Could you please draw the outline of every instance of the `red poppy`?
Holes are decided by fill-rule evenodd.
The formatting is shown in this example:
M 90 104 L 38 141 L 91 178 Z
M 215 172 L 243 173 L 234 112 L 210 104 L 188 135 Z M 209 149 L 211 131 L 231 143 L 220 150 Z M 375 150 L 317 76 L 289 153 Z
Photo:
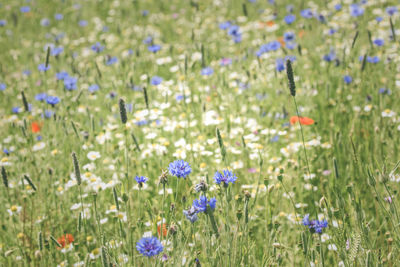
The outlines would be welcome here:
M 31 129 L 33 133 L 37 133 L 40 132 L 41 128 L 41 124 L 37 122 L 36 123 L 35 121 L 31 123 Z
M 162 224 L 162 232 L 164 233 L 162 233 L 164 237 L 167 236 L 167 228 L 166 224 Z M 159 237 L 161 234 L 161 224 L 158 224 L 157 226 L 157 230 Z
M 72 234 L 66 234 L 64 235 L 63 235 L 59 238 L 57 240 L 58 242 L 61 246 L 63 248 L 67 245 L 72 243 L 74 240 L 74 236 L 73 238 Z
M 314 120 L 310 118 L 306 117 L 303 117 L 293 116 L 290 118 L 290 122 L 292 125 L 298 123 L 296 122 L 300 122 L 301 125 L 310 125 L 314 124 Z

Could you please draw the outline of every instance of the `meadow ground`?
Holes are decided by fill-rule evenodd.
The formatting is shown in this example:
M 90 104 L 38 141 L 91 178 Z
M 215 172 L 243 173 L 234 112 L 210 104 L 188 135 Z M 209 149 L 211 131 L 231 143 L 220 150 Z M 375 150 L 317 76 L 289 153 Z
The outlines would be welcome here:
M 399 107 L 400 81 L 400 22 L 398 1 L 369 0 L 355 1 L 223 0 L 159 1 L 87 0 L 83 1 L 20 0 L 0 2 L 0 159 L 2 182 L 0 190 L 0 266 L 399 266 L 400 226 L 398 189 L 400 180 L 399 159 L 400 124 Z

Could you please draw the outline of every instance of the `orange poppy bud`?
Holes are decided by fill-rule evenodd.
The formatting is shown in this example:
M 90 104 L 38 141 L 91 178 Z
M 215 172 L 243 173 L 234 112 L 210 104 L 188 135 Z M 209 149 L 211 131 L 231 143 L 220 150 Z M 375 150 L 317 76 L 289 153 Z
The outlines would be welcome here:
M 292 116 L 290 119 L 290 123 L 293 125 L 297 123 L 298 122 L 302 125 L 310 125 L 314 124 L 314 120 L 310 118 L 306 117 L 304 117 Z
M 71 244 L 74 240 L 74 236 L 73 238 L 72 234 L 65 234 L 67 235 L 62 235 L 61 237 L 57 239 L 58 243 L 62 246 L 63 249 L 66 245 Z
M 162 234 L 164 237 L 167 236 L 167 228 L 166 224 L 162 224 Z M 158 224 L 157 226 L 157 230 L 159 237 L 161 234 L 161 224 Z
M 40 132 L 41 128 L 41 124 L 37 122 L 32 122 L 31 125 L 31 129 L 33 133 L 37 133 Z

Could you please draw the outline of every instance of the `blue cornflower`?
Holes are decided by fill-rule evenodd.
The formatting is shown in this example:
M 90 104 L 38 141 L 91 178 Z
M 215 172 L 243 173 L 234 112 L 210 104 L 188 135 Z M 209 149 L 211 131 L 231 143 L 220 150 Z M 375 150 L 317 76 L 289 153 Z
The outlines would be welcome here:
M 65 71 L 60 71 L 62 72 L 56 73 L 56 76 L 57 80 L 63 80 L 67 78 L 68 76 L 69 78 L 69 74 Z
M 47 18 L 43 18 L 40 22 L 41 26 L 42 26 L 46 27 L 50 25 L 50 20 Z
M 29 70 L 24 70 L 23 73 L 24 75 L 29 76 L 31 73 L 31 71 Z
M 40 93 L 36 95 L 35 98 L 37 101 L 42 101 L 46 100 L 47 96 L 47 94 L 45 93 Z
M 309 19 L 313 17 L 313 12 L 309 9 L 303 9 L 305 10 L 301 10 L 300 15 L 305 18 Z
M 381 16 L 377 16 L 375 19 L 378 23 L 382 21 L 383 19 Z
M 373 41 L 373 45 L 374 43 L 376 46 L 380 46 L 379 47 L 384 45 L 384 39 L 376 39 Z
M 390 95 L 391 94 L 391 90 L 386 88 L 380 88 L 379 90 L 379 94 L 385 94 Z
M 46 101 L 49 104 L 53 106 L 59 103 L 60 101 L 60 99 L 56 96 L 47 96 Z
M 323 229 L 323 228 L 327 228 L 328 224 L 328 223 L 325 219 L 321 221 L 315 220 L 309 220 L 309 214 L 306 214 L 303 219 L 302 222 L 304 226 L 308 226 L 308 227 L 312 233 L 317 233 L 321 234 Z
M 210 67 L 206 67 L 201 70 L 201 75 L 203 75 L 208 76 L 213 74 L 214 70 Z
M 135 179 L 136 181 L 139 185 L 139 187 L 142 187 L 145 182 L 146 184 L 146 182 L 148 179 L 144 176 L 135 176 Z
M 144 16 L 144 17 L 148 15 L 149 13 L 149 11 L 147 10 L 142 10 L 141 14 L 142 12 L 142 16 Z
M 386 8 L 386 13 L 391 16 L 395 14 L 396 12 L 397 14 L 397 7 L 395 6 L 390 6 Z
M 170 174 L 179 178 L 186 178 L 191 172 L 191 168 L 188 162 L 181 160 L 177 160 L 169 164 L 169 172 Z
M 57 56 L 63 52 L 64 48 L 61 46 L 57 47 L 54 47 L 51 52 L 52 56 Z
M 206 212 L 208 207 L 212 210 L 214 210 L 216 206 L 216 198 L 212 198 L 208 201 L 206 196 L 203 195 L 198 198 L 200 199 L 195 199 L 192 206 L 193 206 L 197 213 L 204 212 Z
M 50 110 L 45 110 L 43 115 L 44 115 L 45 118 L 51 118 L 54 114 L 54 112 Z
M 148 45 L 152 44 L 153 40 L 152 36 L 147 36 L 149 37 L 146 37 L 143 41 L 144 44 Z
M 274 137 L 269 140 L 271 141 L 269 142 L 274 143 L 279 141 L 279 135 L 275 135 Z
M 44 138 L 40 135 L 38 135 L 36 138 L 37 141 L 40 141 Z
M 279 73 L 280 72 L 284 70 L 285 70 L 285 62 L 282 58 L 278 58 L 277 60 L 276 58 L 276 69 Z
M 30 7 L 28 6 L 22 6 L 20 9 L 21 12 L 24 13 L 30 12 Z
M 56 15 L 54 16 L 56 20 L 62 20 L 63 18 L 63 14 L 57 13 L 58 14 L 54 14 Z
M 350 15 L 354 17 L 357 17 L 363 15 L 364 11 L 364 9 L 360 6 L 357 4 L 351 4 L 350 7 Z
M 99 53 L 104 50 L 104 46 L 102 45 L 98 42 L 95 43 L 95 44 L 91 46 L 91 50 L 92 50 L 97 53 Z
M 342 7 L 342 5 L 340 4 L 336 4 L 334 7 L 336 11 L 340 11 Z
M 10 153 L 10 152 L 11 151 L 6 148 L 4 148 L 3 150 L 3 154 L 4 152 L 8 157 Z
M 278 41 L 272 41 L 266 45 L 268 45 L 269 52 L 270 51 L 274 51 L 278 50 L 281 46 L 280 42 Z
M 86 27 L 88 24 L 89 23 L 85 20 L 80 20 L 79 22 L 79 26 L 84 27 Z
M 191 208 L 187 210 L 183 210 L 183 213 L 190 222 L 193 223 L 198 220 L 197 211 L 193 206 Z
M 46 68 L 46 65 L 43 63 L 38 65 L 38 70 L 41 72 L 45 72 L 50 69 L 50 65 L 49 64 Z
M 106 65 L 110 65 L 114 64 L 118 62 L 118 58 L 116 57 L 108 57 L 107 62 L 106 60 Z
M 343 79 L 346 84 L 350 84 L 352 81 L 353 80 L 351 76 L 347 75 L 346 75 L 342 77 L 344 78 Z
M 20 111 L 20 107 L 12 107 L 12 113 L 14 113 L 18 114 Z
M 224 184 L 224 186 L 228 186 L 229 182 L 230 183 L 234 184 L 237 179 L 237 176 L 231 171 L 227 169 L 226 169 L 221 173 L 217 171 L 214 176 L 214 179 L 217 184 L 221 184 L 222 181 Z
M 228 29 L 231 25 L 232 24 L 228 21 L 224 22 L 223 22 L 219 24 L 219 28 L 223 30 L 224 30 Z
M 334 50 L 331 50 L 329 54 L 324 55 L 323 58 L 325 61 L 330 62 L 334 61 L 336 58 L 336 54 Z
M 92 93 L 99 90 L 99 86 L 97 84 L 93 84 L 91 85 L 90 85 L 88 89 L 90 93 L 91 92 Z
M 295 21 L 296 17 L 295 15 L 291 14 L 287 15 L 284 17 L 284 19 L 285 23 L 289 25 L 293 23 Z
M 161 46 L 159 45 L 150 45 L 149 47 L 148 45 L 148 50 L 151 52 L 155 53 L 159 51 L 161 48 Z
M 295 34 L 292 32 L 285 32 L 283 38 L 285 43 L 294 41 L 295 39 Z
M 236 35 L 240 34 L 239 31 L 239 26 L 235 25 L 231 25 L 228 29 L 227 33 L 232 36 L 236 36 Z
M 5 20 L 0 20 L 0 25 L 1 27 L 6 25 L 7 23 L 7 21 Z
M 69 76 L 64 79 L 64 85 L 65 89 L 69 91 L 74 90 L 78 89 L 77 88 L 77 78 L 73 77 L 69 77 Z
M 368 56 L 367 57 L 367 62 L 376 64 L 377 63 L 380 61 L 379 57 L 377 56 L 372 57 Z
M 6 84 L 2 83 L 0 83 L 0 91 L 5 91 L 6 87 L 7 88 Z
M 163 80 L 164 79 L 158 76 L 153 76 L 151 79 L 150 83 L 153 85 L 157 85 L 161 84 L 161 83 Z
M 156 255 L 160 254 L 163 250 L 163 246 L 159 240 L 155 237 L 144 237 L 138 241 L 136 245 L 138 252 L 145 256 L 150 257 L 156 256 Z

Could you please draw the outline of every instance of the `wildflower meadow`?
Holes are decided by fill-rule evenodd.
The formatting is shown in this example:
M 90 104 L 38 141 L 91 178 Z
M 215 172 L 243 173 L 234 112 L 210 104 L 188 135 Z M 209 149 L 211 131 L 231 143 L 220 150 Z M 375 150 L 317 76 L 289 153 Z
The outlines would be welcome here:
M 103 266 L 400 266 L 400 187 L 400 2 L 396 0 L 201 0 L 0 0 L 0 162 L 2 183 L 0 189 L 0 266 Z

